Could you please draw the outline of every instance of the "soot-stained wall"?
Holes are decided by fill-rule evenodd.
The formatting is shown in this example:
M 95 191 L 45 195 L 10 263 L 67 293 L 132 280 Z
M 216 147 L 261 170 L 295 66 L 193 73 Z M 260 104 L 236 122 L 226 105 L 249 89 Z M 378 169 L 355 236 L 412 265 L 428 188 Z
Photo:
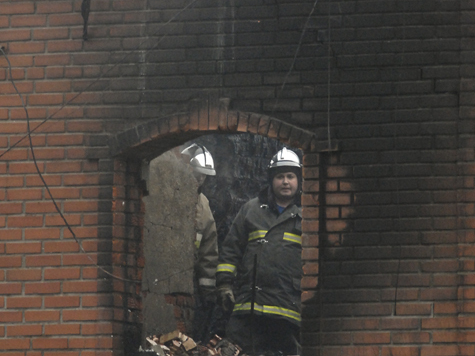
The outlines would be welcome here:
M 475 350 L 473 343 L 474 197 L 474 137 L 473 2 L 466 0 L 346 0 L 342 1 L 286 0 L 184 0 L 170 1 L 131 0 L 51 1 L 0 1 L 0 44 L 5 50 L 0 57 L 0 247 L 1 315 L 0 344 L 3 353 L 69 353 L 82 356 L 127 354 L 128 330 L 141 327 L 144 209 L 138 152 L 150 151 L 155 156 L 203 134 L 249 132 L 274 138 L 304 150 L 303 292 L 304 310 L 302 342 L 305 355 L 473 355 Z M 86 42 L 83 37 L 84 23 L 81 4 L 90 3 Z M 307 144 L 310 130 L 323 145 Z M 219 102 L 205 101 L 214 96 Z

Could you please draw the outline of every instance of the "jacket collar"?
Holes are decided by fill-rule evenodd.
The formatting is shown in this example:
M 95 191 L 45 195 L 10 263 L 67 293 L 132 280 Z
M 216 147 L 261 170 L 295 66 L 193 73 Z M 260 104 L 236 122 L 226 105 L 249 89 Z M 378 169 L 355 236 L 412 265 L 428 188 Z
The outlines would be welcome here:
M 259 192 L 258 197 L 260 204 L 265 205 L 266 205 L 271 209 L 277 212 L 278 211 L 273 192 L 270 186 L 267 186 Z M 287 207 L 288 208 L 292 207 L 294 205 L 297 207 L 300 207 L 301 201 L 300 197 L 301 193 L 297 193 L 294 200 L 295 200 L 294 204 L 292 204 Z

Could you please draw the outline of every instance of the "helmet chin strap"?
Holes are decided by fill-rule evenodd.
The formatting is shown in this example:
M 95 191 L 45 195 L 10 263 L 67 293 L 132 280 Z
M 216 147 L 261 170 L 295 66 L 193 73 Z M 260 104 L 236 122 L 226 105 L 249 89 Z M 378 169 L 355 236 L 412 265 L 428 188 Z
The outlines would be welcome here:
M 203 156 L 204 156 L 204 163 L 205 167 L 207 166 L 206 157 L 206 150 L 204 146 L 200 144 L 197 144 L 198 147 L 201 148 Z

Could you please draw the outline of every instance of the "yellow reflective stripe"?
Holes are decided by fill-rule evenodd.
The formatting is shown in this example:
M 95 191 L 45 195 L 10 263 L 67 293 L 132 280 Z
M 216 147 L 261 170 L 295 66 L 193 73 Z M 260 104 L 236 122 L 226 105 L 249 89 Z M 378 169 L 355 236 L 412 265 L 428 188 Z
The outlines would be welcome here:
M 202 237 L 203 235 L 200 233 L 196 233 L 196 238 L 195 242 L 194 242 L 197 249 L 199 249 L 201 243 Z
M 293 233 L 289 233 L 285 232 L 284 235 L 283 239 L 287 241 L 294 242 L 300 244 L 302 243 L 300 235 L 292 234 Z
M 292 310 L 275 306 L 263 305 L 254 304 L 254 311 L 259 312 L 266 314 L 270 314 L 282 316 L 301 322 L 301 317 L 299 313 Z M 233 311 L 251 311 L 251 303 L 245 303 L 243 304 L 235 304 Z
M 236 266 L 229 264 L 219 264 L 217 267 L 217 271 L 215 272 L 227 272 L 235 274 L 236 272 Z
M 265 237 L 268 231 L 264 230 L 257 230 L 255 231 L 250 233 L 248 237 L 248 241 L 250 241 L 261 238 Z

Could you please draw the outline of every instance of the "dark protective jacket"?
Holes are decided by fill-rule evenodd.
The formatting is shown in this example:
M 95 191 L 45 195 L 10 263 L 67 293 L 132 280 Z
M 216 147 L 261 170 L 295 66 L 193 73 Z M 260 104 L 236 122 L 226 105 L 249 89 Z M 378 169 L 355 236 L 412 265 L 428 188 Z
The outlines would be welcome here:
M 279 215 L 276 207 L 267 196 L 266 191 L 262 191 L 257 198 L 252 199 L 240 209 L 223 244 L 217 270 L 217 285 L 234 284 L 234 291 L 236 302 L 233 310 L 233 314 L 249 314 L 251 310 L 254 256 L 257 255 L 256 281 L 254 311 L 256 315 L 264 315 L 285 319 L 297 325 L 301 323 L 301 293 L 300 284 L 302 276 L 301 255 L 301 208 L 294 204 L 290 205 Z
M 196 235 L 195 244 L 196 248 L 195 265 L 195 277 L 198 281 L 199 287 L 211 288 L 215 288 L 216 282 L 215 278 L 216 274 L 216 269 L 218 262 L 218 255 L 217 232 L 214 218 L 210 208 L 208 200 L 203 193 L 199 193 L 198 202 L 196 208 Z

